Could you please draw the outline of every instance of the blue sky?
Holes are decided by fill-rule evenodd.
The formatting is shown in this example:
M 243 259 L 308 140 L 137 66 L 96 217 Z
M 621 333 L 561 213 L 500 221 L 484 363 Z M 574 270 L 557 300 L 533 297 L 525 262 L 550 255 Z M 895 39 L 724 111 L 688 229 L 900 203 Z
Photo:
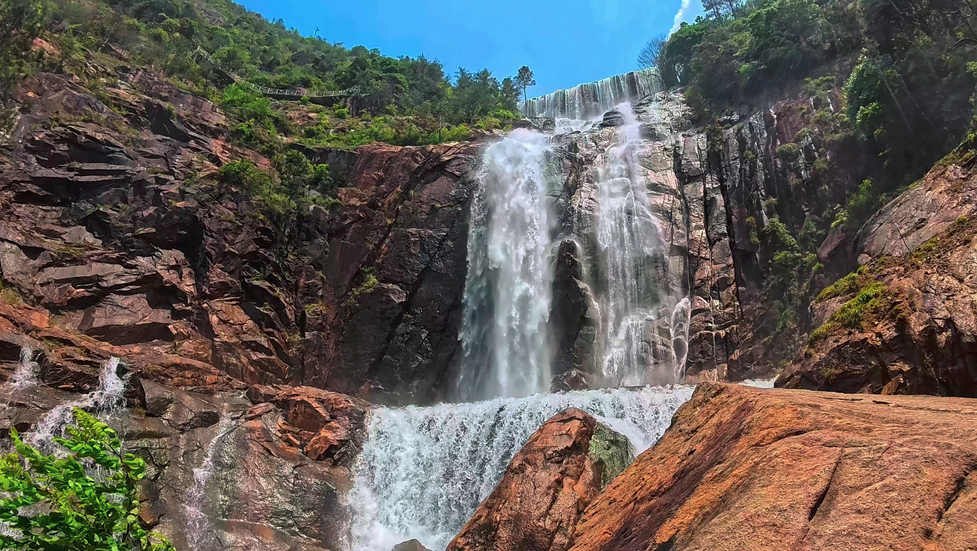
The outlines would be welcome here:
M 691 21 L 702 12 L 700 0 L 237 0 L 248 8 L 270 19 L 283 19 L 286 25 L 310 36 L 318 27 L 320 36 L 331 42 L 340 42 L 349 47 L 360 45 L 379 49 L 386 55 L 415 57 L 422 54 L 442 62 L 451 75 L 460 65 L 471 71 L 487 68 L 500 78 L 515 74 L 521 65 L 527 65 L 534 71 L 537 84 L 529 93 L 534 96 L 637 69 L 636 58 L 646 41 L 655 35 L 668 33 L 683 20 Z

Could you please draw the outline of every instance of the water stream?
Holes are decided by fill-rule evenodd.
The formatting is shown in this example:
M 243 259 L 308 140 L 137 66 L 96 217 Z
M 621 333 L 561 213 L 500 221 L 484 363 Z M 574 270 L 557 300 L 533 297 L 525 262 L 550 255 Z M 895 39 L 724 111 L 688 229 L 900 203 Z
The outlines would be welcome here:
M 80 399 L 60 405 L 51 410 L 27 437 L 28 441 L 43 452 L 63 454 L 63 450 L 53 442 L 54 437 L 65 437 L 65 427 L 73 422 L 73 408 L 78 408 L 95 413 L 103 422 L 109 422 L 125 405 L 124 398 L 126 379 L 118 375 L 120 362 L 119 358 L 112 358 L 103 363 L 99 376 L 99 385 L 96 390 Z
M 187 539 L 191 549 L 215 549 L 220 547 L 220 542 L 206 513 L 207 493 L 207 487 L 215 471 L 214 458 L 217 445 L 232 429 L 232 418 L 225 413 L 221 417 L 213 437 L 207 447 L 201 465 L 193 470 L 193 483 L 188 493 L 184 507 Z
M 628 437 L 639 453 L 654 444 L 668 426 L 675 411 L 691 396 L 692 386 L 670 386 L 544 394 L 520 398 L 498 398 L 478 403 L 448 404 L 424 408 L 376 409 L 371 419 L 368 438 L 359 462 L 356 484 L 349 500 L 354 509 L 354 549 L 362 551 L 388 551 L 398 543 L 415 538 L 431 549 L 444 549 L 498 482 L 510 460 L 535 431 L 550 417 L 569 407 L 576 407 L 588 412 L 610 427 Z
M 557 119 L 589 120 L 600 116 L 620 103 L 638 99 L 662 90 L 661 81 L 655 69 L 648 69 L 615 76 L 595 82 L 580 85 L 528 100 L 522 107 L 526 117 L 547 117 Z
M 480 183 L 472 204 L 462 334 L 464 356 L 463 369 L 457 384 L 457 395 L 465 401 L 495 397 L 525 396 L 549 389 L 551 348 L 548 326 L 553 277 L 552 263 L 549 258 L 552 226 L 555 222 L 548 193 L 554 176 L 550 166 L 552 151 L 549 136 L 518 128 L 505 138 L 486 149 L 477 177 Z
M 37 373 L 39 369 L 37 362 L 33 361 L 34 351 L 31 347 L 25 347 L 21 349 L 18 366 L 7 382 L 10 388 L 16 390 L 31 388 L 37 385 L 38 381 L 38 377 Z

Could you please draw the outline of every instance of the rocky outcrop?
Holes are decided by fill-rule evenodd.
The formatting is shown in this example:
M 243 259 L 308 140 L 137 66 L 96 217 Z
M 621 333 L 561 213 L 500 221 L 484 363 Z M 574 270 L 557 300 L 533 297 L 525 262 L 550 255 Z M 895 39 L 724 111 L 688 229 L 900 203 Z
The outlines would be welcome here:
M 367 405 L 353 398 L 306 387 L 288 388 L 272 393 L 271 400 L 252 404 L 239 393 L 200 393 L 183 391 L 145 380 L 130 383 L 131 409 L 99 413 L 116 426 L 128 450 L 147 460 L 147 477 L 139 486 L 140 518 L 145 524 L 162 532 L 180 549 L 253 549 L 257 551 L 320 550 L 343 548 L 349 536 L 351 518 L 345 496 L 352 484 L 352 466 L 364 440 Z M 80 396 L 39 384 L 14 389 L 2 387 L 0 398 L 6 406 L 0 413 L 0 433 L 13 427 L 26 432 L 37 426 L 50 410 L 61 404 L 78 401 Z
M 467 524 L 449 545 L 448 550 L 493 550 L 526 549 L 561 551 L 568 548 L 572 540 L 573 529 L 581 512 L 610 480 L 626 467 L 634 457 L 627 439 L 604 427 L 588 414 L 576 409 L 569 409 L 553 417 L 538 430 L 512 460 L 498 486 L 482 503 Z
M 225 117 L 213 103 L 179 91 L 152 73 L 120 67 L 114 73 L 103 67 L 107 88 L 96 98 L 73 76 L 40 74 L 21 85 L 9 152 L 0 163 L 0 269 L 7 303 L 30 306 L 30 316 L 2 313 L 5 331 L 37 341 L 54 338 L 64 345 L 99 352 L 90 360 L 79 354 L 48 362 L 59 346 L 47 346 L 43 364 L 57 363 L 62 383 L 84 389 L 102 357 L 119 355 L 145 375 L 173 385 L 225 376 L 224 388 L 261 384 L 313 385 L 394 404 L 435 401 L 456 356 L 460 303 L 464 282 L 469 186 L 463 179 L 478 145 L 445 145 L 413 149 L 374 144 L 354 152 L 302 151 L 314 159 L 335 159 L 341 205 L 300 212 L 292 223 L 278 224 L 256 197 L 214 183 L 217 168 L 229 160 L 247 158 L 266 168 L 270 162 L 255 152 L 228 145 Z M 186 371 L 199 371 L 187 382 Z
M 465 178 L 480 145 L 447 145 L 424 148 L 406 148 L 378 145 L 360 149 L 346 176 L 347 187 L 339 191 L 343 205 L 337 212 L 314 211 L 305 230 L 311 264 L 299 282 L 299 294 L 306 303 L 305 341 L 302 347 L 302 379 L 303 383 L 367 397 L 374 401 L 399 404 L 433 401 L 448 389 L 442 383 L 459 356 L 461 303 L 465 282 L 469 203 L 474 184 Z
M 882 209 L 861 231 L 855 252 L 863 267 L 827 289 L 813 305 L 813 318 L 821 325 L 812 335 L 805 352 L 778 378 L 777 385 L 782 387 L 891 394 L 902 393 L 977 397 L 977 319 L 973 298 L 977 293 L 977 263 L 973 252 L 977 247 L 977 174 L 972 147 L 968 143 L 950 156 L 919 183 Z
M 575 531 L 573 550 L 818 549 L 968 550 L 977 539 L 977 436 L 971 428 L 977 419 L 977 401 L 923 397 L 874 397 L 773 390 L 705 383 L 677 413 L 670 428 L 656 446 L 643 454 L 602 492 L 584 512 Z

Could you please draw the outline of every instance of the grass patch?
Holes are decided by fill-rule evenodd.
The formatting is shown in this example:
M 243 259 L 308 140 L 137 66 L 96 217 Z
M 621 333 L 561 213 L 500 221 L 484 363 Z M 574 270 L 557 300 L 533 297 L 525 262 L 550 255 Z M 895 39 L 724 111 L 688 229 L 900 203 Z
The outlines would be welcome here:
M 808 346 L 813 346 L 824 340 L 831 334 L 842 329 L 861 329 L 866 319 L 875 314 L 883 312 L 891 303 L 891 292 L 885 284 L 876 280 L 861 288 L 858 294 L 847 302 L 820 327 L 813 332 L 809 338 Z
M 823 290 L 816 298 L 814 302 L 822 302 L 835 297 L 847 295 L 858 291 L 858 283 L 857 281 L 859 276 L 856 271 L 845 276 Z
M 372 268 L 368 268 L 364 270 L 364 281 L 355 289 L 351 292 L 344 304 L 349 308 L 355 306 L 358 302 L 361 296 L 368 293 L 374 289 L 379 283 Z
M 10 306 L 16 306 L 22 303 L 22 300 L 19 294 L 13 289 L 5 287 L 2 280 L 0 280 L 0 301 Z

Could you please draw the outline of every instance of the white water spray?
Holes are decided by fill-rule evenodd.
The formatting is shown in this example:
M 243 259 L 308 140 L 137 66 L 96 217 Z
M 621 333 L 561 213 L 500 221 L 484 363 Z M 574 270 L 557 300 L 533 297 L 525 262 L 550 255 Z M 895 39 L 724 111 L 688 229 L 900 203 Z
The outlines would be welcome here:
M 659 230 L 659 223 L 650 208 L 645 170 L 639 163 L 638 152 L 643 142 L 640 131 L 640 123 L 629 102 L 616 106 L 624 122 L 618 129 L 617 143 L 606 152 L 603 164 L 596 169 L 599 190 L 600 212 L 598 227 L 598 241 L 601 251 L 606 290 L 602 302 L 602 316 L 604 320 L 605 342 L 603 373 L 606 384 L 613 386 L 645 384 L 653 380 L 648 371 L 652 363 L 647 334 L 653 322 L 661 317 L 662 301 L 660 283 L 655 276 L 654 263 L 664 247 Z
M 11 389 L 24 389 L 36 386 L 38 382 L 37 372 L 39 369 L 37 362 L 33 361 L 34 351 L 31 347 L 23 347 L 20 353 L 20 359 L 17 368 L 8 381 L 8 384 Z
M 619 103 L 637 99 L 662 90 L 661 80 L 655 69 L 646 69 L 612 77 L 595 82 L 583 84 L 536 98 L 531 99 L 522 106 L 527 117 L 547 117 L 556 119 L 565 118 L 579 120 L 586 120 L 598 117 Z
M 373 414 L 367 439 L 357 467 L 357 477 L 350 501 L 354 511 L 353 549 L 361 551 L 387 551 L 397 543 L 416 538 L 430 549 L 443 549 L 497 484 L 509 462 L 535 431 L 553 415 L 570 407 L 580 408 L 629 439 L 639 453 L 655 443 L 669 425 L 674 412 L 692 396 L 692 386 L 605 390 L 538 395 L 522 398 L 501 398 L 472 404 L 448 404 L 425 408 L 377 409 Z
M 102 365 L 99 377 L 99 386 L 95 391 L 78 400 L 57 406 L 49 412 L 29 436 L 28 440 L 39 449 L 47 453 L 65 453 L 53 441 L 54 437 L 65 437 L 65 427 L 73 421 L 73 408 L 93 411 L 101 417 L 103 421 L 112 417 L 119 408 L 124 405 L 124 395 L 126 383 L 126 379 L 119 377 L 118 370 L 120 362 L 119 358 L 111 358 Z
M 215 436 L 208 445 L 201 465 L 193 470 L 193 484 L 189 491 L 184 509 L 185 515 L 187 539 L 191 549 L 216 549 L 221 545 L 205 512 L 207 485 L 214 473 L 214 453 L 219 442 L 232 430 L 230 417 L 224 414 L 218 423 Z
M 462 336 L 464 355 L 464 365 L 456 393 L 465 400 L 503 396 L 523 396 L 549 389 L 551 345 L 548 330 L 553 274 L 549 253 L 554 219 L 547 195 L 551 149 L 549 138 L 536 132 L 519 129 L 486 149 L 478 176 L 480 186 L 473 201 L 468 247 L 468 263 Z

